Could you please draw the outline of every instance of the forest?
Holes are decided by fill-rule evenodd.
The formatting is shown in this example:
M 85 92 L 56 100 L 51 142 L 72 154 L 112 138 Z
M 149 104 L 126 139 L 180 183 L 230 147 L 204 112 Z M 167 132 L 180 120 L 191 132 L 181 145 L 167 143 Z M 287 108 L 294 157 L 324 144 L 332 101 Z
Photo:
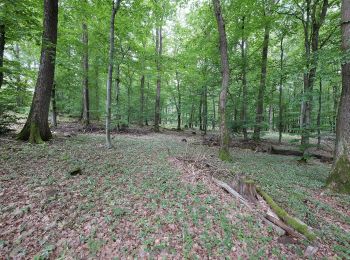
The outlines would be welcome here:
M 0 0 L 0 259 L 315 259 L 350 259 L 350 0 Z

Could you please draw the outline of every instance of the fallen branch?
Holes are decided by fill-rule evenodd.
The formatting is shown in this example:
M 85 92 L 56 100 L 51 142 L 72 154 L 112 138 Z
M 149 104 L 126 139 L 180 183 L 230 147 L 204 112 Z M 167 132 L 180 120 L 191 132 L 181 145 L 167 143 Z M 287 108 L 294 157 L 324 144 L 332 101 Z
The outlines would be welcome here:
M 287 225 L 279 219 L 276 218 L 268 214 L 265 217 L 266 219 L 282 229 L 292 236 L 303 239 L 305 239 L 305 237 L 297 232 L 292 228 Z
M 248 201 L 244 198 L 236 191 L 230 186 L 226 183 L 216 179 L 217 178 L 212 177 L 212 180 L 219 186 L 224 189 L 232 195 L 238 199 L 245 205 L 250 209 L 251 209 L 251 206 L 250 206 Z
M 289 156 L 294 156 L 303 157 L 303 152 L 299 150 L 287 148 L 272 146 L 271 147 L 270 152 L 271 154 L 275 154 Z M 323 162 L 331 162 L 333 161 L 333 157 L 312 152 L 308 154 L 310 155 L 310 156 L 318 159 L 322 161 Z
M 277 215 L 277 216 L 283 220 L 283 222 L 301 234 L 305 236 L 308 240 L 313 241 L 317 238 L 316 236 L 310 229 L 307 225 L 303 224 L 301 224 L 299 220 L 295 218 L 290 216 L 285 210 L 278 206 L 270 196 L 259 188 L 260 187 L 257 187 L 257 191 L 264 199 L 269 205 L 272 209 Z

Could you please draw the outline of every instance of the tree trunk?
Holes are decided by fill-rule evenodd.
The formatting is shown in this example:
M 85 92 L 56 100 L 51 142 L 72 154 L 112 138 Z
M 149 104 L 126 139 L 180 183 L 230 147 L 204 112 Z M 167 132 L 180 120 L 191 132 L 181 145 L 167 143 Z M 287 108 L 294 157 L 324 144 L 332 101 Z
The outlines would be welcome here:
M 144 103 L 145 99 L 144 94 L 145 76 L 143 75 L 141 76 L 140 89 L 140 111 L 139 124 L 142 128 L 143 125 L 144 117 Z
M 57 127 L 57 114 L 56 97 L 56 84 L 55 82 L 53 83 L 52 92 L 51 100 L 52 106 L 52 125 L 55 127 Z
M 267 71 L 267 67 L 268 49 L 269 45 L 270 31 L 269 24 L 266 24 L 265 27 L 264 39 L 263 44 L 262 56 L 261 75 L 259 88 L 257 104 L 256 113 L 256 118 L 254 132 L 253 139 L 257 141 L 261 140 L 260 139 L 260 134 L 263 121 L 264 105 L 264 94 L 266 85 Z
M 203 127 L 204 135 L 208 134 L 207 133 L 208 117 L 208 112 L 207 95 L 207 86 L 204 87 L 203 96 Z
M 5 30 L 5 26 L 4 24 L 0 24 L 0 89 L 1 89 L 3 82 L 4 73 L 3 72 L 3 60 L 4 56 L 5 42 L 5 37 L 6 33 Z
M 98 61 L 96 61 L 95 66 L 95 98 L 96 114 L 96 118 L 98 122 L 100 118 L 100 111 L 99 94 L 99 68 Z
M 242 20 L 242 38 L 241 47 L 242 67 L 242 105 L 241 116 L 242 128 L 243 136 L 245 141 L 248 140 L 247 125 L 247 106 L 248 101 L 247 97 L 248 93 L 247 86 L 247 41 L 245 35 L 245 17 L 243 17 Z
M 282 141 L 283 123 L 283 93 L 284 69 L 284 48 L 283 46 L 284 36 L 283 34 L 281 39 L 280 46 L 280 71 L 279 98 L 279 141 L 280 145 Z
M 319 39 L 319 33 L 320 29 L 324 22 L 327 13 L 328 7 L 328 0 L 323 0 L 321 10 L 318 18 L 317 15 L 317 0 L 313 7 L 311 0 L 306 1 L 307 6 L 306 11 L 306 20 L 303 20 L 304 36 L 304 40 L 307 71 L 304 75 L 304 97 L 302 107 L 302 111 L 301 120 L 302 132 L 301 143 L 304 147 L 306 153 L 309 144 L 309 140 L 312 126 L 312 112 L 313 88 L 316 75 L 316 70 L 318 61 Z
M 44 0 L 44 20 L 43 24 L 44 32 L 43 30 L 40 64 L 35 90 L 29 115 L 25 125 L 17 138 L 23 140 L 28 140 L 32 143 L 40 143 L 49 140 L 52 136 L 49 126 L 48 117 L 50 101 L 54 78 L 57 36 L 58 10 L 58 0 Z
M 176 84 L 177 90 L 177 96 L 178 94 L 177 101 L 177 107 L 176 105 L 177 111 L 177 130 L 181 130 L 181 116 L 182 102 L 182 98 L 180 88 L 180 83 L 179 74 L 176 70 L 176 76 L 177 86 Z
M 147 83 L 147 90 L 145 102 L 146 111 L 145 112 L 145 125 L 147 126 L 149 125 L 148 120 L 148 99 L 150 87 L 149 80 Z
M 198 118 L 199 122 L 199 128 L 201 132 L 203 129 L 203 117 L 202 119 L 203 111 L 203 87 L 201 90 L 199 104 Z
M 350 194 L 350 109 L 349 111 L 350 103 L 350 62 L 348 56 L 342 66 L 342 91 L 338 114 L 337 123 L 336 140 L 334 162 L 332 171 L 327 181 L 329 187 L 336 191 L 342 192 Z M 348 54 L 350 47 L 350 1 L 346 0 L 342 0 L 342 48 L 344 55 Z
M 89 66 L 89 61 L 88 50 L 89 52 L 88 45 L 88 28 L 86 23 L 83 23 L 82 26 L 83 36 L 82 34 L 83 50 L 83 123 L 86 128 L 90 123 L 89 100 L 89 88 L 88 84 L 89 84 L 88 80 Z
M 111 118 L 111 90 L 113 77 L 113 73 L 114 51 L 114 43 L 115 37 L 114 33 L 115 21 L 115 17 L 118 10 L 120 6 L 120 1 L 122 0 L 117 0 L 115 4 L 113 0 L 113 2 L 112 13 L 110 23 L 110 41 L 109 56 L 108 75 L 107 84 L 106 117 L 106 144 L 108 149 L 112 148 L 111 140 L 110 136 Z
M 21 81 L 20 74 L 19 72 L 16 76 L 16 101 L 17 107 L 19 107 L 23 106 L 23 88 L 21 85 Z M 14 55 L 16 59 L 19 63 L 20 65 L 20 52 L 19 47 L 17 42 L 14 47 Z
M 157 86 L 156 93 L 155 112 L 155 117 L 154 128 L 155 132 L 159 132 L 160 116 L 160 106 L 161 86 L 161 65 L 162 45 L 163 38 L 162 35 L 162 26 L 156 28 L 156 43 L 157 69 Z
M 319 86 L 319 90 L 318 107 L 317 124 L 318 142 L 317 144 L 319 148 L 321 144 L 321 121 L 322 103 L 322 79 L 320 78 Z
M 214 94 L 212 97 L 213 113 L 212 128 L 212 130 L 215 130 L 216 124 L 216 104 Z
M 338 87 L 336 83 L 333 87 L 333 118 L 332 129 L 335 134 L 336 131 L 336 124 L 338 108 Z
M 220 0 L 213 0 L 214 9 L 218 27 L 220 51 L 221 59 L 222 81 L 222 85 L 221 89 L 219 105 L 220 111 L 220 158 L 223 160 L 231 160 L 231 156 L 229 152 L 229 148 L 230 138 L 227 126 L 226 119 L 226 102 L 227 98 L 230 75 L 229 66 L 228 52 L 227 47 L 227 41 L 225 27 L 224 19 L 223 19 Z

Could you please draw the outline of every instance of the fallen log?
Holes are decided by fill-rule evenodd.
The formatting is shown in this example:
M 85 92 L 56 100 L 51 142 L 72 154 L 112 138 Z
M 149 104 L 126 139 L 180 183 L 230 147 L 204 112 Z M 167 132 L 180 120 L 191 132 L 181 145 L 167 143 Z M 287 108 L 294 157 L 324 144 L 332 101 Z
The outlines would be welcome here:
M 265 217 L 267 220 L 271 222 L 285 231 L 290 235 L 298 238 L 305 239 L 305 237 L 297 232 L 292 228 L 287 225 L 279 219 L 276 218 L 268 214 Z
M 303 155 L 304 155 L 302 151 L 295 149 L 288 148 L 284 147 L 277 147 L 272 145 L 270 151 L 271 154 L 283 155 L 288 156 L 294 156 L 303 157 Z M 333 160 L 333 158 L 334 157 L 325 155 L 312 152 L 309 152 L 309 156 L 316 158 L 322 161 L 323 162 L 332 162 Z
M 301 224 L 299 220 L 289 215 L 285 210 L 278 206 L 272 198 L 266 193 L 258 187 L 257 186 L 257 191 L 264 199 L 271 208 L 284 223 L 292 228 L 307 238 L 308 240 L 313 241 L 317 238 L 316 236 L 308 226 L 304 224 Z

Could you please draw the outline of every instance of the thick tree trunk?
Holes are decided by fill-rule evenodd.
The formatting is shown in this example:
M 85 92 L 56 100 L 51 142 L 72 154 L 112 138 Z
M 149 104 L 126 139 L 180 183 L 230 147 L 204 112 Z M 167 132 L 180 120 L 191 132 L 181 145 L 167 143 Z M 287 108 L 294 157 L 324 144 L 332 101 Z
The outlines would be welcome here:
M 25 125 L 17 138 L 23 140 L 28 140 L 32 143 L 40 143 L 48 140 L 52 137 L 48 122 L 48 118 L 51 94 L 54 80 L 57 34 L 58 12 L 58 0 L 44 0 L 44 15 L 42 45 L 39 72 L 31 107 L 30 112 Z
M 55 127 L 57 127 L 57 113 L 56 96 L 56 84 L 55 82 L 53 83 L 52 92 L 51 100 L 52 106 L 52 125 Z
M 157 87 L 156 92 L 155 111 L 154 129 L 156 133 L 160 131 L 159 127 L 161 118 L 160 117 L 160 108 L 161 88 L 161 65 L 162 47 L 162 43 L 163 39 L 162 34 L 162 26 L 161 26 L 156 29 L 156 45 L 157 65 Z
M 115 34 L 114 36 L 115 18 L 116 14 L 119 9 L 121 0 L 117 0 L 115 4 L 113 0 L 113 2 L 112 13 L 110 23 L 110 41 L 109 56 L 108 75 L 107 84 L 106 117 L 106 144 L 108 149 L 112 148 L 111 140 L 110 136 L 111 120 L 111 92 L 113 76 L 113 72 L 114 52 L 114 46 Z
M 337 120 L 336 142 L 333 169 L 327 181 L 330 188 L 340 192 L 342 192 L 350 194 L 350 109 L 349 111 L 350 103 L 350 62 L 348 57 L 344 64 L 342 64 L 342 91 Z M 350 1 L 346 0 L 342 0 L 342 49 L 345 56 L 350 51 Z
M 83 23 L 82 26 L 83 36 L 82 34 L 83 50 L 83 101 L 83 123 L 86 128 L 90 123 L 89 101 L 89 86 L 88 76 L 89 70 L 88 41 L 88 28 L 86 23 Z
M 266 85 L 267 73 L 267 67 L 268 49 L 269 45 L 270 31 L 269 24 L 266 24 L 265 28 L 263 45 L 262 56 L 261 75 L 259 88 L 257 104 L 256 113 L 256 119 L 255 123 L 253 139 L 259 141 L 260 139 L 260 134 L 263 121 L 264 105 L 264 94 Z
M 1 89 L 3 82 L 4 73 L 3 72 L 3 62 L 4 58 L 5 40 L 5 34 L 6 36 L 5 26 L 4 24 L 0 24 L 0 89 Z
M 220 158 L 223 160 L 231 160 L 231 156 L 229 152 L 229 148 L 230 138 L 227 126 L 226 119 L 226 102 L 227 98 L 230 75 L 228 54 L 226 33 L 225 28 L 225 23 L 222 14 L 221 5 L 220 0 L 213 0 L 214 9 L 218 27 L 220 51 L 221 59 L 222 81 L 222 85 L 221 89 L 219 105 L 220 117 Z

